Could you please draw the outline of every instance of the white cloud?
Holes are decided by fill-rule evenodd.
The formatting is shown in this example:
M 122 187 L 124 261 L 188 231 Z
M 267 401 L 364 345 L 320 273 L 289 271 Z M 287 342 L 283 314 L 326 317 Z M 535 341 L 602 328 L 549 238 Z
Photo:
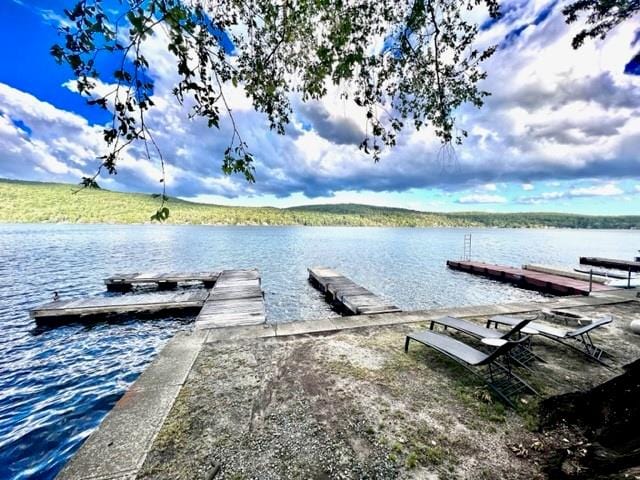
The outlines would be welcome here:
M 40 101 L 35 97 L 0 83 L 0 176 L 46 180 L 56 179 L 77 182 L 81 176 L 88 172 L 82 167 L 87 158 L 94 158 L 98 156 L 101 139 L 101 130 L 90 126 L 83 117 L 57 109 L 53 105 Z
M 567 194 L 563 192 L 554 191 L 550 192 L 543 192 L 539 197 L 545 200 L 552 200 L 565 197 L 566 195 Z
M 616 196 L 624 194 L 624 191 L 614 184 L 612 183 L 601 185 L 596 185 L 588 187 L 576 188 L 569 190 L 568 195 L 572 197 L 589 197 Z
M 626 192 L 612 182 L 604 184 L 597 184 L 584 187 L 574 187 L 564 191 L 556 191 L 544 192 L 538 195 L 518 198 L 518 203 L 529 204 L 534 204 L 545 203 L 553 200 L 579 198 L 592 197 L 608 197 L 621 196 Z
M 504 1 L 505 16 L 482 34 L 481 43 L 501 43 L 500 49 L 486 65 L 489 76 L 481 87 L 493 93 L 482 110 L 466 107 L 457 112 L 460 125 L 469 131 L 469 138 L 451 154 L 443 155 L 439 143 L 428 128 L 417 132 L 410 128 L 399 136 L 397 148 L 386 152 L 378 165 L 357 148 L 357 140 L 364 129 L 363 111 L 340 97 L 337 87 L 330 87 L 327 99 L 303 106 L 292 97 L 295 112 L 285 138 L 270 131 L 264 115 L 254 112 L 242 89 L 228 86 L 226 92 L 240 130 L 257 160 L 257 184 L 249 185 L 241 177 L 225 177 L 220 172 L 222 154 L 231 136 L 230 123 L 223 121 L 220 130 L 208 129 L 202 120 L 187 120 L 188 106 L 180 107 L 170 93 L 177 72 L 161 34 L 150 39 L 144 53 L 153 66 L 155 108 L 147 118 L 168 163 L 168 194 L 186 196 L 207 195 L 228 197 L 270 195 L 278 197 L 298 195 L 331 197 L 336 192 L 404 192 L 412 189 L 439 188 L 446 192 L 475 189 L 480 193 L 461 196 L 460 203 L 505 203 L 505 197 L 488 193 L 498 191 L 498 185 L 516 181 L 526 192 L 534 189 L 533 182 L 551 182 L 554 190 L 525 200 L 545 201 L 591 195 L 618 195 L 619 188 L 612 183 L 557 192 L 560 180 L 597 179 L 616 180 L 633 176 L 640 168 L 640 78 L 621 73 L 633 52 L 630 46 L 638 21 L 626 21 L 603 41 L 589 42 L 576 52 L 569 43 L 577 27 L 565 25 L 557 3 L 545 21 L 535 21 L 550 2 L 542 1 Z M 77 181 L 79 176 L 92 173 L 97 164 L 95 158 L 102 153 L 101 126 L 91 126 L 81 116 L 62 110 L 0 83 L 0 176 L 67 181 Z M 159 164 L 145 159 L 140 149 L 130 149 L 120 163 L 119 175 L 108 181 L 124 189 L 154 191 L 158 189 Z M 30 136 L 14 124 L 19 119 L 31 129 Z
M 457 203 L 466 204 L 499 204 L 506 203 L 507 199 L 504 197 L 499 195 L 479 194 L 471 194 L 464 196 L 460 197 L 457 201 Z

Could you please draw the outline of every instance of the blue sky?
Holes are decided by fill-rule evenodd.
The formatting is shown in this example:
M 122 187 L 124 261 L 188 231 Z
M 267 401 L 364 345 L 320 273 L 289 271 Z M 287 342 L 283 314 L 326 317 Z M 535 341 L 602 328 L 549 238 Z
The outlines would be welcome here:
M 150 39 L 146 54 L 151 59 L 157 109 L 150 119 L 169 164 L 167 187 L 169 195 L 220 204 L 289 206 L 298 204 L 355 202 L 432 211 L 556 211 L 595 214 L 640 214 L 640 18 L 621 25 L 603 41 L 589 42 L 576 53 L 569 45 L 577 27 L 566 26 L 561 15 L 562 1 L 503 1 L 503 18 L 491 22 L 480 13 L 476 21 L 482 25 L 481 44 L 499 44 L 498 52 L 485 64 L 489 75 L 482 87 L 493 94 L 481 110 L 464 106 L 457 114 L 458 123 L 471 133 L 466 142 L 445 156 L 429 130 L 403 132 L 395 149 L 386 152 L 377 164 L 357 150 L 364 131 L 361 114 L 331 87 L 324 101 L 305 104 L 293 97 L 294 114 L 286 137 L 270 132 L 265 117 L 253 111 L 241 88 L 228 87 L 227 93 L 244 137 L 257 160 L 257 183 L 249 186 L 239 177 L 226 177 L 220 173 L 220 158 L 231 134 L 227 123 L 219 130 L 208 130 L 202 122 L 186 120 L 186 111 L 175 102 L 170 92 L 176 77 L 161 34 Z M 57 40 L 56 28 L 62 18 L 61 11 L 73 1 L 0 1 L 0 39 L 4 46 L 0 68 L 0 177 L 46 181 L 77 182 L 81 176 L 91 174 L 97 166 L 96 157 L 103 153 L 100 131 L 110 114 L 88 106 L 72 89 L 70 70 L 55 63 L 48 50 Z M 118 176 L 100 178 L 101 185 L 117 190 L 154 192 L 158 190 L 159 166 L 132 150 L 122 159 Z

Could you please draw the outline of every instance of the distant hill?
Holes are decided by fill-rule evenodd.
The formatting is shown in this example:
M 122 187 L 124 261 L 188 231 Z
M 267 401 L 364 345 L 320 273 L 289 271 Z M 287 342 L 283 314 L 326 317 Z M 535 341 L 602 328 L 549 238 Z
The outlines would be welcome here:
M 556 213 L 514 213 L 504 214 L 480 212 L 442 213 L 423 212 L 405 209 L 352 204 L 322 205 L 301 206 L 281 209 L 270 207 L 231 207 L 190 202 L 170 197 L 168 204 L 171 213 L 167 223 L 184 224 L 253 225 L 380 226 L 431 227 L 469 227 L 473 226 L 506 227 L 604 228 L 633 229 L 640 228 L 640 216 L 590 216 Z M 149 222 L 149 217 L 158 208 L 159 200 L 152 195 L 144 194 L 115 192 L 99 189 L 85 189 L 76 194 L 71 193 L 79 187 L 68 184 L 0 180 L 0 223 L 38 223 L 45 222 L 133 224 Z

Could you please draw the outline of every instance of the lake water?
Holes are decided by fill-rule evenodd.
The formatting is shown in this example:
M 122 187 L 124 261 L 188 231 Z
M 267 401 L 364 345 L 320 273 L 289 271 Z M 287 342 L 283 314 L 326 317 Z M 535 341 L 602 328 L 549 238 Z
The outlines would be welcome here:
M 473 258 L 514 265 L 530 262 L 574 266 L 580 255 L 632 258 L 640 247 L 640 233 L 625 231 L 473 229 L 412 229 L 396 228 L 150 226 L 0 225 L 0 320 L 3 332 L 0 338 L 0 479 L 52 479 L 163 345 L 178 330 L 191 328 L 190 319 L 137 320 L 131 317 L 117 322 L 67 326 L 37 331 L 27 310 L 51 299 L 54 290 L 63 298 L 104 293 L 103 278 L 113 273 L 131 271 L 195 271 L 258 267 L 262 275 L 269 322 L 312 319 L 335 315 L 307 281 L 306 267 L 317 265 L 331 266 L 406 310 L 448 306 L 482 304 L 538 298 L 538 294 L 463 273 L 447 270 L 445 260 L 462 257 L 464 233 L 473 233 Z

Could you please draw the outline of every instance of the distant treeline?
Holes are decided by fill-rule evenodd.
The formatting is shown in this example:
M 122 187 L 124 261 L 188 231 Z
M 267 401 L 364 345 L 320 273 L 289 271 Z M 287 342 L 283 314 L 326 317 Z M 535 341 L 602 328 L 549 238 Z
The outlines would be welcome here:
M 170 216 L 167 223 L 182 224 L 261 225 L 360 226 L 453 227 L 485 226 L 490 227 L 530 227 L 636 229 L 640 227 L 640 216 L 591 216 L 556 213 L 511 213 L 507 214 L 478 212 L 448 213 L 432 213 L 401 209 L 352 204 L 303 206 L 282 209 L 269 207 L 233 207 L 195 203 L 173 198 L 169 198 Z M 147 194 L 113 192 L 108 190 L 88 188 L 72 194 L 79 187 L 63 184 L 0 180 L 0 223 L 15 223 L 67 222 L 72 223 L 116 223 L 120 224 L 147 223 L 159 204 L 159 199 Z

